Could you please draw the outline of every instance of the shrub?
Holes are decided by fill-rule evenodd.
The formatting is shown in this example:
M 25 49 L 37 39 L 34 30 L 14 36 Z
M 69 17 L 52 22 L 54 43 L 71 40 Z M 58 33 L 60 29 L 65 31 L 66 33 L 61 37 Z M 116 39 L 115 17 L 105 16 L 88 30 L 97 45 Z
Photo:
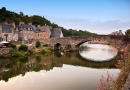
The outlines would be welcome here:
M 12 44 L 12 48 L 15 49 L 16 47 L 16 45 L 14 44 Z
M 15 57 L 22 56 L 22 53 L 20 52 L 16 49 L 12 49 L 8 52 L 12 55 L 11 56 Z
M 40 41 L 38 39 L 36 42 L 36 48 L 40 47 L 41 45 Z
M 11 43 L 9 43 L 14 50 L 16 47 L 16 45 L 10 42 Z
M 19 51 L 24 51 L 24 52 L 28 51 L 28 46 L 26 45 L 20 45 L 19 49 L 18 47 Z
M 41 57 L 40 56 L 36 56 L 36 60 L 38 63 L 41 62 Z
M 43 47 L 48 47 L 48 44 L 43 44 Z
M 50 52 L 52 52 L 50 48 L 45 48 L 40 51 L 42 54 L 48 55 L 52 53 Z
M 20 62 L 24 63 L 28 62 L 28 57 L 20 57 L 19 60 Z

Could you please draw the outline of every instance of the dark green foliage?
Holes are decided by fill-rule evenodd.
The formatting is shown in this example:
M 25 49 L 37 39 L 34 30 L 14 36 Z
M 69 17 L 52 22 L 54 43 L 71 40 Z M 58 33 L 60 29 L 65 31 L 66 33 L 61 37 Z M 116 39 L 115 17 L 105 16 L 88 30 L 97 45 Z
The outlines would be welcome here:
M 20 57 L 19 60 L 20 62 L 24 63 L 28 62 L 28 57 Z
M 24 13 L 22 12 L 18 13 L 20 14 L 6 10 L 5 6 L 4 8 L 3 6 L 1 10 L 0 8 L 0 23 L 6 21 L 9 23 L 15 22 L 16 25 L 18 25 L 20 21 L 22 21 L 26 23 L 26 24 L 30 22 L 32 22 L 32 24 L 38 26 L 36 25 L 41 25 L 41 26 L 46 24 L 47 25 L 51 26 L 53 28 L 61 27 L 54 23 L 51 23 L 50 21 L 45 18 L 41 16 L 35 15 L 29 17 L 28 15 L 24 15 Z M 85 31 L 79 30 L 79 31 L 72 29 L 66 29 L 62 27 L 61 26 L 63 34 L 65 37 L 74 36 L 86 35 L 90 35 L 93 34 L 87 31 Z
M 48 47 L 48 44 L 43 44 L 43 47 Z
M 127 29 L 125 33 L 125 35 L 130 35 L 130 29 Z
M 19 45 L 21 46 L 17 49 L 20 51 L 24 51 L 24 52 L 28 51 L 28 46 L 26 45 Z
M 14 57 L 22 56 L 22 53 L 20 52 L 16 49 L 11 49 L 9 52 L 13 58 Z
M 36 48 L 40 47 L 41 45 L 40 41 L 38 39 L 36 42 Z
M 9 43 L 14 50 L 16 47 L 16 45 L 12 43 Z
M 62 57 L 61 52 L 57 51 L 56 52 L 55 50 L 54 55 L 58 58 Z
M 46 52 L 43 48 L 41 51 L 42 54 L 45 54 Z
M 41 62 L 41 56 L 36 56 L 36 60 L 38 63 Z
M 72 29 L 67 30 L 67 29 L 62 28 L 62 31 L 65 37 L 74 36 L 89 35 L 90 35 L 94 34 L 87 31 L 85 31 L 79 30 L 79 31 Z

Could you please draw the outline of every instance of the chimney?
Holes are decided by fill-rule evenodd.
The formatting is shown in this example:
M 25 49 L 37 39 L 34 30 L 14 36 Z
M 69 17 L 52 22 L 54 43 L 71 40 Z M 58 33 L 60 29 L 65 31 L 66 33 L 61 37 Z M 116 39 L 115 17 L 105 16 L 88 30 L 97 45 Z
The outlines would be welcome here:
M 37 28 L 40 28 L 41 26 L 42 25 L 37 25 Z
M 15 22 L 14 22 L 12 23 L 11 24 L 15 29 Z
M 24 24 L 24 22 L 19 22 L 19 25 Z
M 29 24 L 28 22 L 28 25 L 32 25 L 31 21 Z

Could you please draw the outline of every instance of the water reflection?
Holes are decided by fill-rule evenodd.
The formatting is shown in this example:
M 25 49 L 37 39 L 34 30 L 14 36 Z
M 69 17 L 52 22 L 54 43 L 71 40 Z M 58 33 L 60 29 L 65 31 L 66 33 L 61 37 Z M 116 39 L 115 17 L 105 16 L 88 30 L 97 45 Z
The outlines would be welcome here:
M 79 52 L 81 56 L 87 59 L 95 61 L 107 61 L 113 59 L 117 54 L 117 49 L 116 49 L 113 47 L 108 45 L 96 44 L 91 44 L 85 43 L 81 45 L 80 50 Z
M 22 57 L 18 58 L 0 59 L 0 62 L 4 62 L 2 63 L 4 64 L 0 63 L 0 88 L 3 90 L 95 90 L 101 76 L 103 74 L 108 71 L 116 76 L 119 71 L 118 69 L 115 69 L 115 66 L 116 60 L 120 58 L 118 55 L 112 60 L 111 61 L 97 62 L 92 61 L 82 58 L 78 52 L 71 53 L 67 52 L 63 53 L 59 52 L 53 52 L 50 56 L 37 55 L 29 57 Z M 3 68 L 7 70 L 9 71 L 4 71 Z M 23 58 L 26 59 L 22 61 Z

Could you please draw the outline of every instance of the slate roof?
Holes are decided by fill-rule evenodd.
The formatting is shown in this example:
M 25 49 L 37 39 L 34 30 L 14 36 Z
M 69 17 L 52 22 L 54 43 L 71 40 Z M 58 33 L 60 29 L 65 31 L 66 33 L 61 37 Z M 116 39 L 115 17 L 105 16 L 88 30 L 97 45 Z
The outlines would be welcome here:
M 12 25 L 10 25 L 2 24 L 2 33 L 11 33 L 12 32 L 11 27 L 12 29 Z
M 35 31 L 38 29 L 35 25 L 32 25 L 32 29 Z
M 19 27 L 19 29 L 23 28 L 24 30 L 28 30 L 28 28 L 29 28 L 34 31 L 41 31 L 34 25 L 30 25 L 24 24 L 20 24 Z
M 50 38 L 56 38 L 61 37 L 59 36 L 63 33 L 62 32 L 61 28 L 54 28 L 51 30 L 51 34 Z

